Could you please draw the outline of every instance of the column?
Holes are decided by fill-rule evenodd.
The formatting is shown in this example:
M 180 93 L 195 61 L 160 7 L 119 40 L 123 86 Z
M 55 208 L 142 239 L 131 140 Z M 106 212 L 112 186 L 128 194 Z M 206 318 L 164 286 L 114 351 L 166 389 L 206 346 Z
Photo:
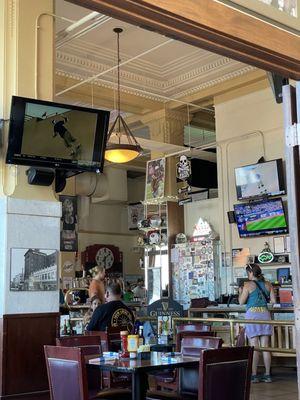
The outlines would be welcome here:
M 12 270 L 17 265 L 20 270 L 20 280 L 24 274 L 25 256 L 20 249 L 35 251 L 45 254 L 44 250 L 58 251 L 60 242 L 60 225 L 61 207 L 51 187 L 32 186 L 27 184 L 26 167 L 9 166 L 5 164 L 11 96 L 16 95 L 35 98 L 37 92 L 40 99 L 51 100 L 53 95 L 54 69 L 54 21 L 52 16 L 54 9 L 54 0 L 1 0 L 0 5 L 0 50 L 1 54 L 0 75 L 0 118 L 5 119 L 2 140 L 3 147 L 0 162 L 0 297 L 0 361 L 3 367 L 0 371 L 0 398 L 23 399 L 23 398 L 42 399 L 44 394 L 48 394 L 48 384 L 43 352 L 43 344 L 54 344 L 59 307 L 59 291 L 17 291 L 11 287 Z M 18 258 L 19 250 L 22 255 Z
M 142 120 L 149 127 L 151 139 L 157 141 L 179 145 L 183 145 L 184 141 L 184 126 L 189 124 L 189 115 L 185 112 L 170 110 L 166 108 L 165 109 L 151 114 Z M 172 245 L 175 243 L 175 237 L 177 233 L 184 231 L 184 210 L 183 206 L 179 206 L 177 202 L 173 201 L 174 202 L 169 201 L 167 204 L 168 226 L 168 243 L 169 265 L 169 295 L 172 296 L 172 265 L 170 259 L 170 253 Z M 166 173 L 165 192 L 166 196 L 174 196 L 177 194 L 176 171 L 176 167 L 177 157 L 168 157 L 166 160 Z M 163 156 L 165 154 L 151 152 L 151 158 L 158 158 Z

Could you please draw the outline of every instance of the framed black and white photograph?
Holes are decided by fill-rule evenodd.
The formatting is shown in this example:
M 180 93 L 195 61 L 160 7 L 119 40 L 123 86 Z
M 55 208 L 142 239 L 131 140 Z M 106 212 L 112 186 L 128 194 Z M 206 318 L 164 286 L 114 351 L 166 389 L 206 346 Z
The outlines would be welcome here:
M 58 254 L 57 250 L 53 249 L 18 248 L 17 248 L 11 248 L 10 291 L 53 291 L 58 290 Z

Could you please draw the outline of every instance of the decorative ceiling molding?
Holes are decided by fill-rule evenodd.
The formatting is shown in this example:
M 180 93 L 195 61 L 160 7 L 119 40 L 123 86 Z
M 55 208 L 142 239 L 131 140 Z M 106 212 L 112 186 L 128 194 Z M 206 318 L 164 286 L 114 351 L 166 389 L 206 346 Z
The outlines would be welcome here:
M 158 101 L 165 101 L 155 95 L 167 96 L 176 98 L 194 93 L 199 90 L 209 87 L 229 79 L 242 75 L 255 69 L 255 68 L 232 60 L 226 57 L 222 57 L 205 52 L 205 57 L 201 58 L 202 62 L 199 60 L 189 64 L 189 71 L 185 67 L 181 72 L 178 68 L 175 76 L 172 72 L 168 78 L 166 75 L 166 67 L 161 74 L 158 67 L 149 75 L 146 70 L 151 63 L 142 61 L 131 63 L 135 66 L 131 65 L 121 69 L 121 78 L 122 86 L 121 90 L 126 93 L 133 93 L 143 97 Z M 86 54 L 80 54 L 65 50 L 66 51 L 57 50 L 56 57 L 56 74 L 63 76 L 70 77 L 77 80 L 82 80 L 110 69 L 113 64 L 100 63 Z M 116 81 L 116 70 L 103 75 L 94 81 L 97 85 L 115 89 Z M 176 70 L 176 61 L 173 63 L 168 63 L 171 70 Z M 152 94 L 142 94 L 139 90 L 142 89 Z

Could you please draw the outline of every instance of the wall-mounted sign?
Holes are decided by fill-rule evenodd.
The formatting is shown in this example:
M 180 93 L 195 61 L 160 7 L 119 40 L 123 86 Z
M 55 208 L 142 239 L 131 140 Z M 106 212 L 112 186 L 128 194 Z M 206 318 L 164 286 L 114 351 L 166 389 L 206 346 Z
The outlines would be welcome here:
M 183 155 L 181 157 L 180 155 L 179 161 L 176 165 L 176 175 L 179 180 L 183 181 L 187 181 L 191 174 L 191 163 L 187 157 L 188 156 Z
M 258 262 L 262 264 L 271 263 L 274 259 L 274 255 L 271 250 L 268 242 L 265 242 L 265 246 L 261 253 L 258 256 Z
M 261 264 L 267 263 L 271 263 L 274 259 L 274 255 L 271 253 L 267 252 L 263 252 L 258 255 L 258 259 L 259 263 L 263 263 Z
M 177 188 L 177 190 L 179 201 L 179 205 L 182 205 L 188 203 L 192 201 L 192 197 L 190 196 L 192 189 L 192 188 L 189 183 L 189 180 L 191 176 L 191 163 L 187 156 L 182 154 L 179 158 L 179 160 L 176 165 Z
M 147 312 L 149 316 L 154 317 L 182 317 L 183 315 L 183 307 L 177 302 L 170 298 L 166 298 L 166 299 L 156 301 L 147 307 Z
M 78 245 L 77 222 L 77 196 L 59 196 L 59 199 L 62 204 L 61 230 L 60 250 L 67 252 L 74 252 L 78 250 Z

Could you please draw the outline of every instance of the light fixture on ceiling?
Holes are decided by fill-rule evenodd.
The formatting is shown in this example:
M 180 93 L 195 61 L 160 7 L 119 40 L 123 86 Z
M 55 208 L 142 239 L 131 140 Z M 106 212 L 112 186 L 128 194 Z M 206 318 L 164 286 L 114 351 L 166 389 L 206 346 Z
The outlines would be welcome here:
M 118 80 L 117 84 L 118 106 L 118 112 L 117 116 L 108 133 L 107 144 L 105 154 L 105 160 L 115 163 L 125 163 L 133 160 L 137 157 L 143 152 L 141 147 L 130 130 L 124 119 L 121 115 L 120 108 L 120 47 L 119 43 L 120 35 L 124 30 L 120 28 L 114 28 L 113 32 L 114 31 L 117 35 L 117 47 L 118 65 L 117 72 Z M 115 135 L 117 139 L 117 143 L 110 143 L 110 139 Z

